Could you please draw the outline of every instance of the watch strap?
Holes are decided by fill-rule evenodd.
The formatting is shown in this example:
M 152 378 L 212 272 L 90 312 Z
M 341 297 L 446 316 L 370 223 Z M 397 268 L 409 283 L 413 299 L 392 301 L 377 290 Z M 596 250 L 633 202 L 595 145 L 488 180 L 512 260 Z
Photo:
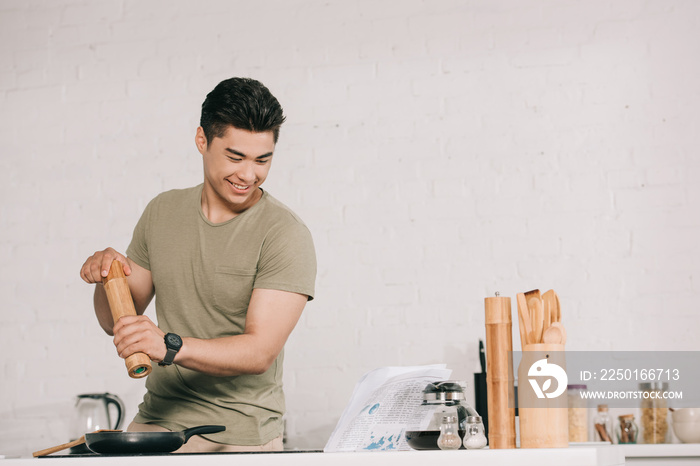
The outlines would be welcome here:
M 161 362 L 157 363 L 161 366 L 165 366 L 172 365 L 174 358 L 178 351 L 177 349 L 167 348 L 166 354 L 164 358 Z
M 181 339 L 177 334 L 167 333 L 164 338 L 164 342 L 166 346 L 166 354 L 161 362 L 157 363 L 161 366 L 165 366 L 172 365 L 175 357 L 182 345 Z M 176 341 L 180 342 L 174 346 L 170 344 L 169 337 L 171 338 L 175 337 Z

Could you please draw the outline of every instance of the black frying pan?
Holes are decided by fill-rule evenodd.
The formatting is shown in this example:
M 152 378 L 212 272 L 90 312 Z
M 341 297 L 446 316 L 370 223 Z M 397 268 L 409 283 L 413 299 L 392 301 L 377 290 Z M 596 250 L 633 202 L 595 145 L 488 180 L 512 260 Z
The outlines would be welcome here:
M 147 453 L 163 453 L 172 452 L 178 449 L 194 435 L 217 433 L 225 430 L 225 426 L 215 425 L 206 425 L 191 428 L 178 432 L 95 432 L 85 434 L 86 445 L 91 451 L 101 454 L 124 454 Z

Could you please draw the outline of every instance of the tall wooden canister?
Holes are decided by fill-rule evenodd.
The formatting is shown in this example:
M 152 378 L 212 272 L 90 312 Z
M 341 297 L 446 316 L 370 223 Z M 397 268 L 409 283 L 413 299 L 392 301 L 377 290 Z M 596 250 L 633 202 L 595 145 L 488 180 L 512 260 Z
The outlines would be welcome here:
M 488 436 L 490 449 L 516 448 L 514 381 L 512 355 L 512 326 L 510 297 L 485 297 L 486 356 L 486 374 L 489 429 Z
M 568 447 L 568 413 L 566 377 L 565 348 L 563 344 L 533 344 L 525 345 L 518 371 L 518 399 L 520 430 L 520 448 L 563 448 Z

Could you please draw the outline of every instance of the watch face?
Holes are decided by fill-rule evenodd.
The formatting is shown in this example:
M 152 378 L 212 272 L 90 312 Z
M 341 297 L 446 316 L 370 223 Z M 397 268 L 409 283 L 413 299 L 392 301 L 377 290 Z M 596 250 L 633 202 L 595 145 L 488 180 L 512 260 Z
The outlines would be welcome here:
M 181 338 L 177 335 L 172 333 L 168 333 L 165 337 L 167 347 L 175 349 L 179 349 L 181 347 L 182 343 L 182 342 Z

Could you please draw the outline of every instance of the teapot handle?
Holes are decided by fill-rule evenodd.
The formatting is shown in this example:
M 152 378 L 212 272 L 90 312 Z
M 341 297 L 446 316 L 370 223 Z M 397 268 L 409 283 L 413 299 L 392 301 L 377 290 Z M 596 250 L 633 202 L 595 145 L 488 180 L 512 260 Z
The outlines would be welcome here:
M 109 393 L 105 393 L 104 398 L 107 404 L 107 409 L 110 404 L 114 404 L 117 410 L 117 417 L 116 421 L 111 429 L 115 430 L 119 430 L 123 421 L 123 414 L 125 410 L 124 404 L 121 399 L 117 396 Z

